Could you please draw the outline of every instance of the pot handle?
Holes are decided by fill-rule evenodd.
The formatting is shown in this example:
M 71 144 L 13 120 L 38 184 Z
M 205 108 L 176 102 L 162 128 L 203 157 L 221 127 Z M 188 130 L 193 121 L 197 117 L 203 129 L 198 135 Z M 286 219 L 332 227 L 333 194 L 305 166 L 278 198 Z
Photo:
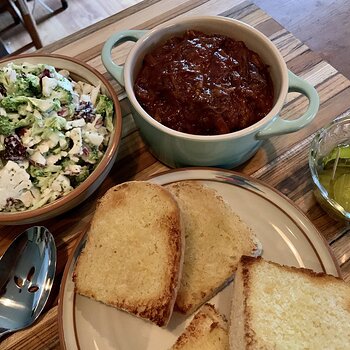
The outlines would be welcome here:
M 133 41 L 135 42 L 141 38 L 148 30 L 125 30 L 127 31 L 122 31 L 114 34 L 108 38 L 103 47 L 101 57 L 102 55 L 102 61 L 105 67 L 110 74 L 117 80 L 120 85 L 125 86 L 124 77 L 124 67 L 116 64 L 112 58 L 111 52 L 114 47 L 124 42 L 129 41 Z
M 261 130 L 257 133 L 256 138 L 261 140 L 266 139 L 270 137 L 294 132 L 299 130 L 304 127 L 312 121 L 316 115 L 319 107 L 319 97 L 315 88 L 310 84 L 304 80 L 294 74 L 288 70 L 288 74 L 289 84 L 288 92 L 298 92 L 306 96 L 309 101 L 309 105 L 307 110 L 302 116 L 297 119 L 293 120 L 286 120 L 282 119 L 278 114 L 274 121 L 266 127 Z

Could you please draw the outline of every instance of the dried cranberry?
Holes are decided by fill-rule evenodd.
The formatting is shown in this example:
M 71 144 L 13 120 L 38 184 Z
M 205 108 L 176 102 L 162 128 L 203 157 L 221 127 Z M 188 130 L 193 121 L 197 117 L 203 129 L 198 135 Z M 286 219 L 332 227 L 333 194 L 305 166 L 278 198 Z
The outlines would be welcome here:
M 103 126 L 103 120 L 104 119 L 100 118 L 96 121 L 95 126 L 95 128 L 98 129 Z
M 66 116 L 68 113 L 68 108 L 64 106 L 56 113 L 60 116 Z
M 4 151 L 4 157 L 6 160 L 10 160 L 17 161 L 22 160 L 26 158 L 26 149 L 21 142 L 20 138 L 16 135 L 10 135 L 5 138 L 4 141 L 5 150 Z
M 95 118 L 95 113 L 94 108 L 91 102 L 85 102 L 81 101 L 76 109 L 74 114 L 73 119 L 79 119 L 83 118 L 86 122 L 92 122 Z
M 7 94 L 7 92 L 3 84 L 1 82 L 0 85 L 0 94 L 3 94 L 1 95 L 6 96 Z
M 44 168 L 44 165 L 38 163 L 34 161 L 30 158 L 28 159 L 29 163 L 30 164 L 38 168 Z
M 25 127 L 20 127 L 22 128 L 18 128 L 16 131 L 16 134 L 21 137 L 22 136 L 24 136 L 28 129 Z
M 51 74 L 49 70 L 48 69 L 44 69 L 39 75 L 40 85 L 42 88 L 42 81 L 43 77 L 47 77 L 50 78 L 51 76 Z
M 39 76 L 40 80 L 41 79 L 46 76 L 47 77 L 49 77 L 50 79 L 51 75 L 51 74 L 49 70 L 48 69 L 44 69 Z
M 85 146 L 83 146 L 82 151 L 85 156 L 88 156 L 90 152 L 88 148 Z

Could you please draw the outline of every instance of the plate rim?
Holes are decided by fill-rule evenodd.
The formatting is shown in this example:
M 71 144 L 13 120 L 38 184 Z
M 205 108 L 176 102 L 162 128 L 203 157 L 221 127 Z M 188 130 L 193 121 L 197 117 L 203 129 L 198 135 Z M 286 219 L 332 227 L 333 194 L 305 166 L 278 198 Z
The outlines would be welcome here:
M 196 171 L 200 170 L 213 172 L 217 172 L 228 173 L 232 175 L 237 176 L 249 181 L 255 182 L 262 186 L 267 188 L 272 191 L 278 196 L 287 201 L 298 213 L 306 221 L 313 227 L 315 232 L 322 242 L 325 247 L 326 247 L 336 269 L 339 278 L 343 279 L 342 273 L 340 267 L 330 246 L 325 238 L 316 227 L 313 223 L 299 207 L 297 204 L 284 194 L 272 186 L 265 182 L 250 175 L 245 174 L 240 172 L 229 169 L 225 169 L 213 167 L 186 167 L 180 168 L 172 169 L 153 174 L 147 177 L 146 177 L 145 181 L 151 180 L 154 178 L 166 175 L 170 173 L 189 171 Z M 310 238 L 305 234 L 306 237 L 311 244 Z M 200 179 L 193 179 L 196 180 L 202 180 Z
M 287 201 L 308 224 L 312 226 L 317 237 L 326 248 L 336 270 L 338 275 L 337 278 L 343 279 L 340 267 L 330 246 L 325 238 L 301 209 L 287 196 L 272 186 L 261 180 L 240 172 L 232 170 L 212 167 L 186 167 L 182 168 L 179 168 L 167 170 L 147 176 L 143 179 L 129 181 L 147 181 L 170 174 L 176 173 L 198 171 L 208 171 L 211 173 L 218 173 L 229 174 L 257 184 L 268 189 L 278 196 Z M 80 231 L 78 239 L 74 246 L 65 266 L 64 273 L 63 273 L 60 287 L 58 305 L 58 327 L 60 344 L 62 349 L 67 350 L 64 334 L 63 319 L 63 300 L 66 283 L 71 265 L 78 248 L 82 243 L 90 226 L 91 220 L 90 223 L 86 225 L 86 227 Z M 304 230 L 300 230 L 304 233 L 305 237 L 313 248 L 320 262 L 323 267 L 323 262 L 308 235 Z M 193 179 L 177 180 L 178 181 L 205 181 L 206 179 L 194 178 Z M 75 322 L 73 326 L 74 327 L 75 339 L 77 332 L 76 326 Z M 212 181 L 221 182 L 218 180 L 213 180 L 207 179 L 207 181 Z M 77 349 L 80 349 L 79 343 L 76 343 Z M 75 300 L 76 293 L 75 292 L 74 298 Z
M 65 266 L 61 281 L 59 293 L 58 304 L 58 328 L 60 344 L 61 349 L 67 350 L 64 334 L 63 319 L 63 304 L 64 304 L 63 300 L 66 283 L 71 265 L 74 258 L 75 253 L 79 247 L 87 232 L 90 225 L 89 223 L 85 228 L 80 230 L 78 234 L 78 239 L 74 246 Z M 73 326 L 74 328 L 74 333 L 77 334 L 76 326 L 75 322 Z M 79 344 L 77 344 L 77 348 L 80 350 Z

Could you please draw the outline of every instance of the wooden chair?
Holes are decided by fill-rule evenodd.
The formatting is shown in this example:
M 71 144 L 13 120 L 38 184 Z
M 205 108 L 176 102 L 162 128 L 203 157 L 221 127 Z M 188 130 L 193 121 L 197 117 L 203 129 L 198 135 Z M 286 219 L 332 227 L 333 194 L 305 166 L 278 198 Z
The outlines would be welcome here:
M 36 21 L 32 13 L 28 8 L 26 0 L 0 0 L 0 4 L 4 9 L 9 11 L 14 19 L 14 24 L 8 27 L 3 30 L 7 30 L 20 22 L 21 22 L 29 34 L 31 38 L 31 42 L 27 44 L 19 49 L 10 54 L 13 55 L 21 53 L 25 51 L 34 46 L 37 50 L 43 47 L 37 28 Z M 50 8 L 43 2 L 39 0 L 39 3 L 43 6 L 49 11 L 49 15 L 45 16 L 45 18 L 41 18 L 38 22 L 40 22 L 62 11 L 68 7 L 68 4 L 66 0 L 61 0 L 62 7 L 54 11 Z M 34 8 L 35 6 L 35 0 L 34 1 Z

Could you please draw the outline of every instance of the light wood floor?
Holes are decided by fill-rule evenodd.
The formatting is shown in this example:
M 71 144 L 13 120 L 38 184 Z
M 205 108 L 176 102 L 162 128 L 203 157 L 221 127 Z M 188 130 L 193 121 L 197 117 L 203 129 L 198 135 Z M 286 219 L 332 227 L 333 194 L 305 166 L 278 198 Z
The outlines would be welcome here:
M 281 24 L 298 38 L 305 43 L 314 51 L 322 55 L 324 59 L 332 65 L 350 80 L 350 0 L 281 0 L 277 1 L 271 0 L 253 0 L 253 2 Z
M 79 30 L 87 27 L 143 0 L 67 0 L 68 4 L 68 8 L 61 12 L 38 24 L 38 30 L 44 46 L 54 42 Z M 10 52 L 12 52 L 30 42 L 30 38 L 24 29 L 20 24 L 1 35 L 1 38 Z M 49 13 L 37 0 L 34 12 L 35 19 L 39 20 L 44 16 Z M 8 13 L 0 15 L 0 29 L 6 27 L 8 24 L 13 22 L 11 17 Z M 61 5 L 61 0 L 41 0 L 52 9 L 59 9 Z M 29 0 L 28 6 L 32 11 L 34 2 Z
M 277 2 L 273 0 L 252 0 L 255 4 L 264 10 L 305 43 L 313 50 L 319 53 L 338 70 L 350 79 L 350 0 L 281 0 Z M 45 21 L 37 26 L 44 45 L 48 44 L 99 21 L 128 7 L 143 0 L 68 0 L 68 9 Z M 12 51 L 30 41 L 20 25 L 1 37 Z M 38 2 L 34 13 L 37 18 L 46 13 Z M 44 0 L 50 7 L 55 8 L 60 6 L 60 0 Z M 0 19 L 0 27 L 4 25 L 9 18 L 5 19 L 3 15 Z M 29 2 L 29 6 L 33 6 L 33 2 Z

